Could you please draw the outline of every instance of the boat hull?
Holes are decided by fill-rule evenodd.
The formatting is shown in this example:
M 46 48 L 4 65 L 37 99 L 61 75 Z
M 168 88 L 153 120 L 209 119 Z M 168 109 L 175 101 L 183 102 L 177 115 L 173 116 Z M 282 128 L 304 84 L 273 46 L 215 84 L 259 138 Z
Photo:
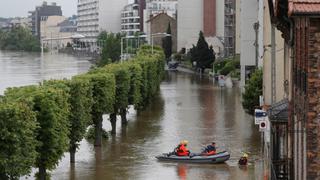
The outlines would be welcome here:
M 165 153 L 156 157 L 158 160 L 163 161 L 172 161 L 177 162 L 196 163 L 206 163 L 215 164 L 222 163 L 226 161 L 230 158 L 230 153 L 226 152 L 221 152 L 217 154 L 209 156 L 202 156 L 198 155 L 192 156 L 182 156 L 172 155 L 168 155 L 168 153 Z

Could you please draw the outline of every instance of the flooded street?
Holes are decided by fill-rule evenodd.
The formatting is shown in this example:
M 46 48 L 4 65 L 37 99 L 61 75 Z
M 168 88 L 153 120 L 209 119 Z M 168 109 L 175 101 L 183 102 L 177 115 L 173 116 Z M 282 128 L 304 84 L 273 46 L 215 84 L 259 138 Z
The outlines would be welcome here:
M 253 124 L 253 119 L 243 111 L 240 99 L 241 92 L 238 88 L 221 89 L 211 80 L 190 74 L 169 71 L 161 85 L 160 92 L 151 105 L 144 111 L 138 113 L 130 108 L 128 116 L 129 122 L 126 127 L 122 127 L 119 119 L 117 126 L 117 134 L 104 141 L 101 148 L 94 148 L 92 143 L 84 139 L 81 143 L 80 148 L 76 154 L 76 162 L 74 166 L 70 165 L 68 152 L 62 159 L 56 169 L 50 173 L 53 180 L 125 180 L 129 179 L 140 180 L 151 180 L 155 179 L 164 180 L 198 180 L 213 179 L 217 180 L 230 179 L 242 180 L 255 179 L 262 179 L 261 150 L 261 137 L 257 127 Z M 38 54 L 17 53 L 0 51 L 0 95 L 8 87 L 35 84 L 45 79 L 69 77 L 87 71 L 91 65 L 86 58 L 77 58 L 72 56 L 60 54 L 46 54 L 42 57 Z M 216 165 L 204 164 L 187 164 L 171 162 L 160 162 L 156 160 L 155 156 L 172 150 L 183 138 L 189 141 L 189 149 L 193 152 L 198 152 L 208 143 L 215 141 L 219 150 L 228 150 L 231 154 L 230 160 L 225 163 Z M 242 151 L 249 152 L 250 165 L 246 168 L 239 168 L 237 163 Z M 105 117 L 104 128 L 107 132 L 111 130 L 110 121 Z M 34 179 L 31 175 L 20 179 Z
M 117 125 L 117 134 L 105 141 L 102 147 L 94 149 L 93 145 L 85 140 L 82 141 L 79 151 L 76 155 L 76 163 L 74 167 L 69 165 L 69 155 L 67 154 L 52 175 L 53 179 L 89 180 L 122 179 L 147 180 L 160 179 L 172 180 L 179 179 L 183 180 L 228 179 L 244 180 L 253 179 L 262 179 L 260 157 L 260 134 L 254 125 L 252 118 L 244 113 L 240 101 L 240 93 L 238 88 L 220 90 L 211 80 L 199 78 L 189 74 L 170 72 L 162 84 L 160 93 L 149 108 L 137 115 L 134 110 L 130 110 L 128 127 L 121 128 L 120 119 Z M 164 152 L 172 151 L 179 141 L 185 139 L 189 141 L 189 147 L 192 152 L 199 152 L 204 145 L 212 141 L 216 142 L 219 150 L 227 150 L 231 152 L 231 159 L 224 164 L 213 165 L 193 164 L 184 164 L 172 162 L 160 162 L 156 160 L 155 156 Z M 240 169 L 237 164 L 242 151 L 250 152 L 250 165 L 245 169 Z M 112 130 L 109 121 L 105 117 L 104 128 L 108 131 Z

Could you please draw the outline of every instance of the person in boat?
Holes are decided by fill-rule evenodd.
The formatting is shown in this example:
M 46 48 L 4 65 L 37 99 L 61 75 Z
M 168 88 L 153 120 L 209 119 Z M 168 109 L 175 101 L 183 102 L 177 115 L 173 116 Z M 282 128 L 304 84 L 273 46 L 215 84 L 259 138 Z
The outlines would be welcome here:
M 240 165 L 247 165 L 248 161 L 248 154 L 247 153 L 243 153 L 243 154 L 239 160 L 238 163 Z
M 186 140 L 182 140 L 184 141 L 181 141 L 179 145 L 175 148 L 175 154 L 178 156 L 189 156 L 190 154 L 190 152 L 187 147 L 188 141 Z
M 215 142 L 213 142 L 207 146 L 202 152 L 202 155 L 215 155 L 216 153 L 216 146 Z

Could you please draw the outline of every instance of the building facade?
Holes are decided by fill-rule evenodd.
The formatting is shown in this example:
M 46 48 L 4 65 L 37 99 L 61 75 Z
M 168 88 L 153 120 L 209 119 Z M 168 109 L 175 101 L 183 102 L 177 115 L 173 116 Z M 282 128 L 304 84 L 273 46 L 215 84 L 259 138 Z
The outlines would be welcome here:
M 127 3 L 127 0 L 114 0 L 110 1 L 106 0 L 78 0 L 78 22 L 77 29 L 78 33 L 86 37 L 80 40 L 92 45 L 96 43 L 96 39 L 100 32 L 103 31 L 117 33 L 121 31 L 121 12 Z
M 311 1 L 297 0 L 274 0 L 276 1 L 268 0 L 271 18 L 274 26 L 282 32 L 282 36 L 285 42 L 284 51 L 288 53 L 284 58 L 285 63 L 290 62 L 289 77 L 290 78 L 288 91 L 289 91 L 288 131 L 286 134 L 288 137 L 288 144 L 285 149 L 288 153 L 288 158 L 287 162 L 289 169 L 288 179 L 302 180 L 311 179 L 319 179 L 320 175 L 320 137 L 320 128 L 319 124 L 320 120 L 320 85 L 320 80 L 319 76 L 320 70 L 319 60 L 320 42 L 320 0 Z M 277 151 L 281 151 L 278 147 Z
M 127 35 L 131 36 L 138 32 L 140 32 L 140 23 L 139 4 L 135 3 L 133 3 L 125 6 L 121 13 L 121 32 L 126 34 Z
M 156 34 L 166 32 L 169 25 L 170 23 L 172 42 L 172 51 L 175 52 L 177 51 L 177 20 L 173 18 L 165 13 L 161 13 L 151 18 L 149 21 L 151 28 L 151 34 Z M 162 35 L 158 35 L 160 36 L 154 36 L 150 37 L 152 38 L 151 43 L 152 41 L 154 45 L 157 45 L 162 47 L 162 39 L 165 37 Z
M 62 11 L 60 6 L 56 6 L 58 5 L 55 3 L 50 4 L 50 5 L 45 2 L 43 2 L 42 6 L 37 6 L 34 11 L 31 11 L 29 12 L 30 14 L 29 18 L 31 18 L 31 28 L 32 34 L 38 37 L 39 40 L 41 37 L 40 27 L 41 21 L 42 19 L 46 19 L 49 16 L 62 16 Z
M 232 0 L 216 1 L 218 0 L 179 0 L 178 9 L 178 49 L 184 48 L 188 49 L 192 47 L 193 44 L 196 44 L 199 36 L 199 32 L 202 31 L 209 45 L 212 45 L 215 52 L 217 56 L 222 57 L 231 56 L 235 55 L 235 49 L 236 43 L 235 39 L 236 33 L 236 15 L 235 11 L 236 5 L 236 1 Z
M 240 6 L 241 10 L 240 17 L 240 34 L 241 40 L 240 53 L 241 75 L 240 87 L 244 87 L 246 82 L 250 77 L 250 75 L 254 69 L 258 66 L 257 61 L 257 53 L 256 55 L 257 49 L 257 43 L 256 41 L 258 37 L 257 32 L 257 30 L 255 30 L 255 26 L 258 21 L 258 5 L 259 1 L 255 0 L 240 0 Z

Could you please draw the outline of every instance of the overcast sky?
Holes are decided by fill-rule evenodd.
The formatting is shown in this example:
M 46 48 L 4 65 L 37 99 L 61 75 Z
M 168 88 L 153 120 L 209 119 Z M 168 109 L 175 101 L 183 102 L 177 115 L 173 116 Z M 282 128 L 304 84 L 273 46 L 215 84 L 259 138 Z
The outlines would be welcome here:
M 0 0 L 0 17 L 27 17 L 28 15 L 28 11 L 34 10 L 36 5 L 37 6 L 42 4 L 43 0 Z M 58 5 L 62 7 L 62 12 L 64 16 L 68 17 L 72 15 L 76 15 L 77 7 L 77 1 L 79 0 L 46 0 L 50 5 L 52 2 L 56 2 L 57 4 Z M 128 0 L 128 2 L 134 1 L 132 0 Z

